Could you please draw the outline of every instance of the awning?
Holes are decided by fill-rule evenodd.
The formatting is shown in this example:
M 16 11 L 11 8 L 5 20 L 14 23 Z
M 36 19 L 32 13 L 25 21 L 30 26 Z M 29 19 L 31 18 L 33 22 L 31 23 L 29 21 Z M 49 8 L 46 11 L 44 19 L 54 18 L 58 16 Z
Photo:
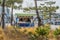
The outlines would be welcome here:
M 17 13 L 14 15 L 19 16 L 35 16 L 37 14 L 24 14 L 18 13 L 20 14 Z

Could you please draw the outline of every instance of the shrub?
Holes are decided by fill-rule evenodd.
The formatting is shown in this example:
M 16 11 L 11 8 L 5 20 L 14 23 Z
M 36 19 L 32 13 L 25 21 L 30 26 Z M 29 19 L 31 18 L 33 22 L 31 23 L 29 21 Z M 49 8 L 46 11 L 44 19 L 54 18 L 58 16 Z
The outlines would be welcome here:
M 38 27 L 36 30 L 36 32 L 39 36 L 42 35 L 43 36 L 49 34 L 49 29 L 47 28 L 42 27 Z
M 60 29 L 56 29 L 54 32 L 54 36 L 58 39 L 56 40 L 60 40 Z
M 50 30 L 49 27 L 44 27 L 43 26 L 36 28 L 35 33 L 35 34 L 30 33 L 30 39 L 33 40 L 43 40 L 48 38 L 47 35 L 48 35 Z
M 60 29 L 56 29 L 54 32 L 55 37 L 56 36 L 60 35 Z

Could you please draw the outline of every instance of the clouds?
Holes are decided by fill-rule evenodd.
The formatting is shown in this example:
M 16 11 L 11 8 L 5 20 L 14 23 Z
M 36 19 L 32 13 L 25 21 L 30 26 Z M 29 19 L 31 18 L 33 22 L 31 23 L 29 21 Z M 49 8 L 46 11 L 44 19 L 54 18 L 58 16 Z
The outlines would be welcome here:
M 34 6 L 34 0 L 24 0 L 23 3 L 23 5 L 21 6 L 25 7 Z

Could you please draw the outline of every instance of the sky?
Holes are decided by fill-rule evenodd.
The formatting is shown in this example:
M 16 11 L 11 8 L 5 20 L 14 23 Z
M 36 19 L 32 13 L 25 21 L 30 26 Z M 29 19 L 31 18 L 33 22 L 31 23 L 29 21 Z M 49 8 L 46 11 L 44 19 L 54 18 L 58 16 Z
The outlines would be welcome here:
M 22 5 L 23 9 L 25 7 L 31 7 L 35 6 L 34 1 L 35 0 L 24 0 Z M 46 0 L 49 1 L 55 1 L 57 2 L 53 5 L 58 6 L 60 7 L 60 1 L 60 0 Z M 37 6 L 40 6 L 41 2 L 42 4 L 47 1 L 38 1 L 37 4 Z M 23 10 L 14 10 L 15 13 L 19 12 L 17 13 L 21 12 L 19 11 L 23 12 Z M 57 10 L 57 13 L 60 13 L 60 8 Z
M 24 0 L 23 2 L 23 6 L 34 5 L 34 0 Z M 46 0 L 49 1 L 56 1 L 55 5 L 56 5 L 60 6 L 59 3 L 60 5 L 60 0 Z M 37 1 L 39 2 L 36 4 L 40 5 L 38 4 L 45 2 L 43 1 Z
M 24 0 L 23 3 L 23 7 L 29 7 L 30 5 L 30 7 L 34 6 L 34 0 Z M 60 0 L 46 0 L 49 1 L 55 1 L 57 2 L 53 5 L 58 6 L 60 7 Z M 37 4 L 37 6 L 39 6 L 41 2 L 42 4 L 46 1 L 38 1 Z M 58 11 L 57 9 L 57 13 L 60 13 L 60 8 Z

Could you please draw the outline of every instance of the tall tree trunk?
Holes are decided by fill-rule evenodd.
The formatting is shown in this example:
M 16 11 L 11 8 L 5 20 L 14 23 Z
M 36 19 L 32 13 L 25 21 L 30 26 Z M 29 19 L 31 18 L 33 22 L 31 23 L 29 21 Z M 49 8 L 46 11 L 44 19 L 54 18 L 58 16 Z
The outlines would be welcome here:
M 50 25 L 51 23 L 51 12 L 52 14 L 51 10 L 49 14 L 50 20 L 49 18 L 50 21 Z M 51 8 L 51 5 L 50 6 Z
M 38 20 L 38 27 L 42 25 L 41 22 L 41 20 L 39 14 L 37 7 L 37 1 L 35 0 L 35 2 L 36 12 Z
M 50 21 L 50 25 L 51 23 L 51 11 L 49 14 L 50 20 L 49 18 Z
M 13 22 L 13 5 L 11 5 L 12 9 L 11 10 L 11 25 L 14 25 L 12 24 Z
M 4 18 L 5 12 L 5 0 L 3 0 L 2 7 L 2 26 L 3 30 L 5 26 Z

